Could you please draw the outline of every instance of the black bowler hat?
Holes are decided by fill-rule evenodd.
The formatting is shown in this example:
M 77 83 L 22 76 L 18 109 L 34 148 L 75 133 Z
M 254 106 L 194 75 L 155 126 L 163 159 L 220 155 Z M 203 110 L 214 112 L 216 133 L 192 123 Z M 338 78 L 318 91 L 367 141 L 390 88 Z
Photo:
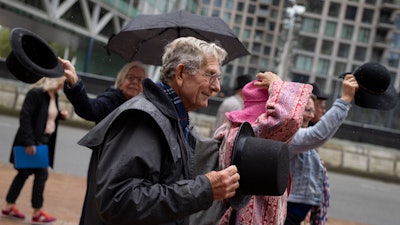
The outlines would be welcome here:
M 289 153 L 287 145 L 283 142 L 268 139 L 253 137 L 255 136 L 251 126 L 248 122 L 244 122 L 240 127 L 235 139 L 232 152 L 231 164 L 237 166 L 239 175 L 240 175 L 239 186 L 234 197 L 229 200 L 231 207 L 237 210 L 246 205 L 250 199 L 252 195 L 275 196 L 279 196 L 283 194 L 287 188 L 289 176 Z
M 236 85 L 234 89 L 236 90 L 241 89 L 248 83 L 252 81 L 252 80 L 251 76 L 247 74 L 245 74 L 238 76 L 236 79 Z
M 354 98 L 355 104 L 361 107 L 368 108 L 383 110 L 389 110 L 395 107 L 397 103 L 398 99 L 398 95 L 395 89 L 391 83 L 391 77 L 390 73 L 386 67 L 378 63 L 374 62 L 369 62 L 362 65 L 356 69 L 353 73 L 359 85 L 359 88 L 355 94 Z M 344 73 L 339 77 L 343 77 L 347 74 L 352 74 L 350 73 Z
M 63 76 L 64 72 L 63 66 L 61 64 L 58 60 L 56 55 L 52 48 L 40 37 L 31 31 L 21 28 L 15 28 L 11 31 L 10 42 L 12 50 L 6 60 L 6 64 L 9 71 L 18 79 L 26 83 L 34 83 L 44 77 L 54 78 Z
M 314 83 L 311 84 L 313 87 L 312 93 L 316 96 L 316 98 L 320 100 L 324 100 L 328 99 L 328 95 L 324 94 L 319 88 L 318 84 Z

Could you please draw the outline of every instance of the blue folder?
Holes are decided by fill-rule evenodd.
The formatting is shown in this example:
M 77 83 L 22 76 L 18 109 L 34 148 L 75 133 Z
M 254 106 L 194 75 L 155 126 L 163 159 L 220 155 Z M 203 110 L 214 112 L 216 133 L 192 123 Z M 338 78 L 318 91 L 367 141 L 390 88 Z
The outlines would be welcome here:
M 14 164 L 15 168 L 21 169 L 24 168 L 47 168 L 49 165 L 49 161 L 48 146 L 46 145 L 39 145 L 37 146 L 36 147 L 36 154 L 34 155 L 30 155 L 26 154 L 24 146 L 14 146 L 13 150 L 14 152 Z

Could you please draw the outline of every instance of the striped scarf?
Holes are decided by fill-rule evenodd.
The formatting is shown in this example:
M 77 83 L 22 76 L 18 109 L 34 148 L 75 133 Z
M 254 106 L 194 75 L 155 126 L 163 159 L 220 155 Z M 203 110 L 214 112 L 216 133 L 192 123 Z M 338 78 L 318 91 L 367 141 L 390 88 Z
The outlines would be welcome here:
M 188 143 L 189 125 L 189 117 L 187 112 L 181 100 L 174 90 L 167 84 L 163 82 L 157 82 L 157 84 L 166 94 L 174 105 L 176 110 L 178 114 L 179 120 L 181 127 L 184 132 L 185 139 L 186 143 Z

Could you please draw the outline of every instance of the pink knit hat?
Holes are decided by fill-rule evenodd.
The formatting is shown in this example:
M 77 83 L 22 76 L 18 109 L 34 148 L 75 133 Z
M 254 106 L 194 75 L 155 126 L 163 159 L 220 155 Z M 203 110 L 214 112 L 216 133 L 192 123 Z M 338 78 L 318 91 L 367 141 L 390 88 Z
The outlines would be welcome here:
M 260 115 L 266 111 L 266 103 L 268 99 L 268 90 L 264 88 L 255 86 L 254 84 L 257 80 L 247 83 L 242 90 L 243 95 L 244 99 L 244 110 L 238 110 L 226 113 L 226 117 L 231 121 L 237 123 L 241 123 L 246 122 L 253 123 Z

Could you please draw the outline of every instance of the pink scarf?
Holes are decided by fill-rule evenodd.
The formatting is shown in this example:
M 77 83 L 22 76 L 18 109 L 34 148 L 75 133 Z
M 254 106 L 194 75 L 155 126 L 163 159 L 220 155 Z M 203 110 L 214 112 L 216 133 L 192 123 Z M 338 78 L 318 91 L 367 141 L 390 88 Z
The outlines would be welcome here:
M 269 97 L 265 104 L 265 111 L 257 117 L 255 121 L 250 121 L 256 137 L 266 138 L 285 142 L 289 143 L 293 136 L 300 127 L 302 120 L 302 114 L 312 90 L 312 85 L 292 82 L 276 81 L 271 84 L 268 91 Z M 247 205 L 241 209 L 237 211 L 236 220 L 235 224 L 240 225 L 249 225 L 253 224 L 262 225 L 277 225 L 284 224 L 286 216 L 286 210 L 287 198 L 289 190 L 286 190 L 282 196 L 253 196 Z M 230 165 L 233 143 L 241 123 L 246 121 L 237 121 L 233 122 L 229 120 L 215 132 L 214 139 L 223 140 L 220 149 L 220 167 L 223 169 Z M 219 222 L 219 225 L 227 225 L 233 208 L 229 208 L 225 213 Z

